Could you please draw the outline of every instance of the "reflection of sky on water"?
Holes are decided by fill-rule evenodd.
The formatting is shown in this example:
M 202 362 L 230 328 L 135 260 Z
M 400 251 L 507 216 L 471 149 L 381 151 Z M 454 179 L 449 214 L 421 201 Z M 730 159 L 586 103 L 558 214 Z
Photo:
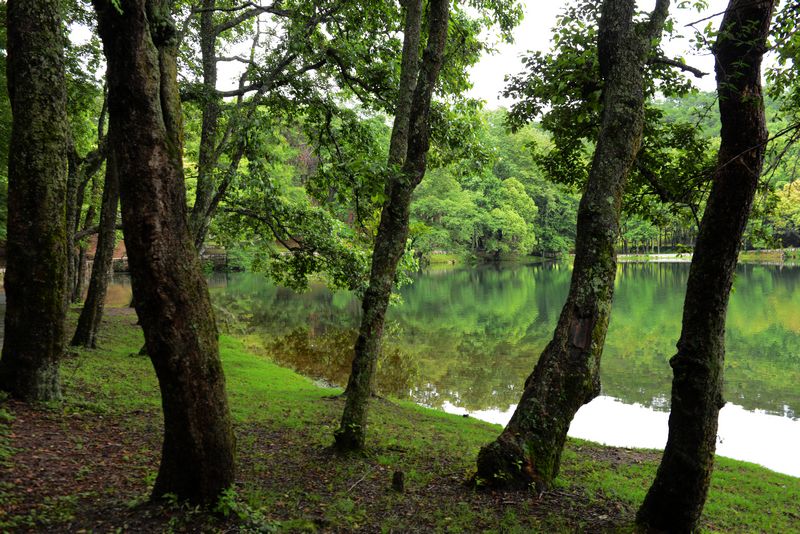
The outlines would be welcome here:
M 521 393 L 519 389 L 551 335 L 569 285 L 569 266 L 558 265 L 485 267 L 426 273 L 401 290 L 404 304 L 390 308 L 376 385 L 382 393 L 414 400 L 419 403 L 501 423 L 506 421 Z M 721 413 L 719 454 L 758 463 L 800 477 L 796 452 L 783 445 L 800 443 L 797 418 L 800 413 L 800 288 L 800 268 L 741 265 L 738 272 L 728 317 L 725 394 L 731 402 Z M 678 335 L 688 264 L 627 264 L 619 267 L 613 314 L 601 367 L 603 396 L 581 409 L 570 434 L 613 445 L 662 448 L 666 439 L 672 373 L 668 362 Z M 333 384 L 346 384 L 360 313 L 360 302 L 344 292 L 333 294 L 318 285 L 301 295 L 273 286 L 257 274 L 213 276 L 209 281 L 215 305 L 226 318 L 234 318 L 235 331 L 259 336 L 267 353 L 278 363 Z M 124 306 L 130 298 L 122 278 L 117 301 Z
M 766 414 L 762 411 L 749 411 L 738 405 L 728 403 L 720 412 L 717 445 L 717 455 L 758 464 L 778 472 L 800 477 L 800 457 L 797 453 L 797 445 L 800 441 L 800 420 Z M 570 427 L 569 436 L 614 446 L 659 449 L 663 449 L 667 439 L 669 414 L 636 404 L 626 404 L 612 397 L 600 396 L 579 410 Z M 506 411 L 488 409 L 470 412 L 470 416 L 496 424 L 505 425 L 511 417 L 516 406 L 512 406 Z M 465 414 L 466 410 L 445 401 L 441 407 L 448 413 Z

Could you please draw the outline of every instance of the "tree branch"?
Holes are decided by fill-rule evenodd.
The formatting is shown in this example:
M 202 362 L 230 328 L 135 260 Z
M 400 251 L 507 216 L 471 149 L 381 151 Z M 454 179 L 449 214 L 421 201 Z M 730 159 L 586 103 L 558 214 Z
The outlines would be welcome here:
M 77 241 L 91 235 L 97 234 L 100 230 L 98 226 L 93 226 L 79 231 L 74 234 L 74 240 Z M 116 230 L 123 230 L 122 223 L 118 223 L 114 226 Z
M 690 73 L 700 79 L 708 74 L 694 67 L 692 67 L 679 60 L 678 60 L 660 56 L 659 57 L 655 57 L 649 60 L 649 64 L 661 64 L 671 66 Z
M 238 9 L 243 9 L 249 6 L 248 10 L 233 18 L 227 21 L 214 26 L 213 33 L 217 35 L 261 14 L 265 13 L 285 17 L 291 16 L 291 11 L 281 9 L 274 3 L 268 6 L 260 6 L 254 3 L 250 2 L 238 7 Z M 235 9 L 228 9 L 229 12 Z
M 214 61 L 221 62 L 238 62 L 246 64 L 254 65 L 255 63 L 251 60 L 247 58 L 240 56 L 217 56 Z
M 258 213 L 252 210 L 242 208 L 230 207 L 224 207 L 223 211 L 247 217 L 262 223 L 267 226 L 277 241 L 283 245 L 288 251 L 293 251 L 299 248 L 304 248 L 296 241 L 298 240 L 292 238 L 298 245 L 292 246 L 282 238 L 273 225 L 273 220 Z
M 658 39 L 663 31 L 665 22 L 668 16 L 670 0 L 656 0 L 656 4 L 649 17 L 647 24 L 647 36 L 648 40 Z

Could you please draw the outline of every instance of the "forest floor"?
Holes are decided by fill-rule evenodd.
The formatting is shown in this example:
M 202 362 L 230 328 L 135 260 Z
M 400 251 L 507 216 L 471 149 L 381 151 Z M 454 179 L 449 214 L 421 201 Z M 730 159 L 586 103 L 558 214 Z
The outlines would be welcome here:
M 63 403 L 32 407 L 9 400 L 0 402 L 0 531 L 101 532 L 631 532 L 635 511 L 654 475 L 660 455 L 657 451 L 616 448 L 570 439 L 564 453 L 562 470 L 555 489 L 538 496 L 530 492 L 498 492 L 475 489 L 464 483 L 471 476 L 478 449 L 497 435 L 499 426 L 419 407 L 411 403 L 376 399 L 372 405 L 368 452 L 362 456 L 340 458 L 329 450 L 342 406 L 339 390 L 319 387 L 312 381 L 250 352 L 239 340 L 222 335 L 221 347 L 238 442 L 238 474 L 235 487 L 225 494 L 213 512 L 193 508 L 169 498 L 152 504 L 147 497 L 158 467 L 162 423 L 158 389 L 149 360 L 136 354 L 143 341 L 133 313 L 116 309 L 105 317 L 98 350 L 74 352 L 64 363 L 62 374 L 64 398 Z M 719 458 L 702 524 L 704 531 L 737 532 L 800 532 L 800 479 L 775 473 L 755 465 Z M 406 489 L 401 493 L 390 488 L 394 472 L 403 471 Z

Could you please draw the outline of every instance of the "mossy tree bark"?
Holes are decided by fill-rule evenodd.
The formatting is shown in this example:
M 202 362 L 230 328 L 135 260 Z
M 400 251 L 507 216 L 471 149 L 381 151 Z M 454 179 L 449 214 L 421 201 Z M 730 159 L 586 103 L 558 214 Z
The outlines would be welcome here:
M 616 267 L 615 244 L 618 236 L 621 198 L 626 178 L 640 146 L 644 119 L 644 65 L 660 36 L 668 13 L 669 0 L 659 0 L 646 23 L 633 22 L 636 6 L 635 0 L 606 0 L 602 3 L 598 42 L 598 51 L 604 84 L 602 121 L 587 185 L 579 206 L 575 258 L 569 293 L 553 336 L 526 382 L 522 397 L 508 425 L 495 441 L 481 449 L 477 461 L 477 479 L 489 486 L 525 488 L 533 484 L 540 490 L 546 489 L 558 474 L 561 455 L 570 423 L 578 409 L 598 395 L 600 390 L 599 365 L 610 316 Z
M 76 330 L 71 341 L 71 346 L 83 346 L 89 348 L 96 348 L 96 341 L 97 333 L 102 317 L 105 298 L 112 266 L 113 254 L 116 242 L 116 220 L 118 208 L 119 191 L 118 178 L 113 155 L 110 151 L 107 159 L 96 251 L 94 258 L 87 296 L 79 318 Z
M 203 0 L 200 16 L 199 34 L 201 53 L 203 78 L 201 135 L 199 151 L 197 186 L 194 204 L 189 216 L 190 225 L 196 248 L 201 251 L 207 233 L 215 206 L 213 206 L 216 191 L 214 176 L 220 153 L 217 144 L 219 116 L 221 111 L 220 98 L 217 93 L 217 62 L 216 45 L 218 34 L 214 26 L 214 14 L 216 7 L 216 0 Z
M 176 35 L 167 0 L 122 0 L 120 12 L 109 0 L 95 0 L 100 32 L 108 64 L 110 143 L 118 170 L 123 226 L 131 274 L 135 305 L 145 336 L 146 348 L 157 375 L 161 391 L 165 431 L 160 468 L 153 491 L 154 499 L 169 493 L 196 503 L 210 504 L 234 481 L 234 440 L 218 346 L 218 334 L 200 262 L 188 228 L 182 160 L 181 116 L 176 74 Z
M 768 135 L 766 128 L 760 71 L 775 0 L 730 0 L 714 47 L 721 126 L 721 141 L 713 184 L 701 224 L 688 279 L 678 351 L 670 361 L 674 373 L 668 441 L 655 479 L 637 515 L 637 522 L 648 529 L 667 532 L 692 532 L 696 527 L 706 499 L 714 461 L 719 409 L 725 404 L 722 396 L 726 312 L 743 234 L 749 215 L 762 168 Z
M 343 452 L 363 449 L 365 445 L 368 402 L 372 389 L 377 361 L 381 350 L 383 328 L 398 264 L 404 252 L 408 233 L 410 204 L 413 191 L 424 177 L 429 146 L 429 118 L 432 95 L 442 65 L 449 20 L 449 2 L 445 0 L 431 0 L 428 5 L 428 37 L 421 63 L 418 59 L 422 13 L 422 0 L 412 0 L 405 3 L 406 17 L 401 76 L 389 155 L 389 174 L 386 187 L 386 200 L 383 207 L 373 252 L 370 280 L 362 302 L 363 314 L 347 389 L 346 402 L 339 429 L 335 432 L 335 448 Z
M 65 302 L 67 277 L 66 200 L 68 126 L 67 122 L 61 3 L 55 0 L 10 0 L 7 7 L 7 80 L 13 120 L 9 157 L 7 265 L 5 287 L 7 301 L 4 342 L 0 364 L 0 388 L 19 398 L 30 401 L 46 401 L 60 398 L 59 361 L 63 353 Z

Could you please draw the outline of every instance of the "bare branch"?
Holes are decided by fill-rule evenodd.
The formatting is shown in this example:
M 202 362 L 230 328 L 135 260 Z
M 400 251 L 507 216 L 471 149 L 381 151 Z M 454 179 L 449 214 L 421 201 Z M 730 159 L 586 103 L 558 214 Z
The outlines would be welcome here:
M 214 12 L 231 12 L 240 11 L 249 8 L 263 8 L 264 6 L 259 5 L 254 2 L 246 2 L 237 6 L 225 7 L 201 8 L 193 8 L 192 13 Z
M 746 8 L 758 3 L 761 0 L 756 0 L 753 2 L 742 4 L 733 8 L 724 10 L 720 12 L 714 13 L 710 15 L 705 17 L 686 24 L 685 23 L 685 27 L 690 27 L 696 24 L 710 20 L 721 15 L 725 15 L 729 11 L 737 10 Z
M 221 62 L 240 62 L 246 64 L 254 65 L 255 63 L 251 60 L 245 57 L 239 56 L 217 56 L 214 61 Z
M 650 59 L 649 64 L 661 64 L 671 66 L 690 73 L 696 77 L 701 78 L 707 75 L 707 73 L 688 65 L 682 61 L 665 57 L 657 57 Z
M 795 138 L 794 132 L 800 130 L 800 123 L 795 123 L 784 128 L 764 141 L 754 145 L 744 150 L 732 157 L 724 163 L 718 166 L 717 170 L 723 168 L 732 163 L 749 152 L 757 149 L 777 139 L 789 134 L 792 134 L 791 140 Z
M 217 35 L 261 14 L 270 14 L 285 17 L 291 16 L 291 11 L 281 9 L 277 3 L 272 4 L 268 6 L 260 6 L 251 2 L 239 8 L 250 7 L 246 11 L 231 19 L 217 25 L 213 28 L 213 33 Z

